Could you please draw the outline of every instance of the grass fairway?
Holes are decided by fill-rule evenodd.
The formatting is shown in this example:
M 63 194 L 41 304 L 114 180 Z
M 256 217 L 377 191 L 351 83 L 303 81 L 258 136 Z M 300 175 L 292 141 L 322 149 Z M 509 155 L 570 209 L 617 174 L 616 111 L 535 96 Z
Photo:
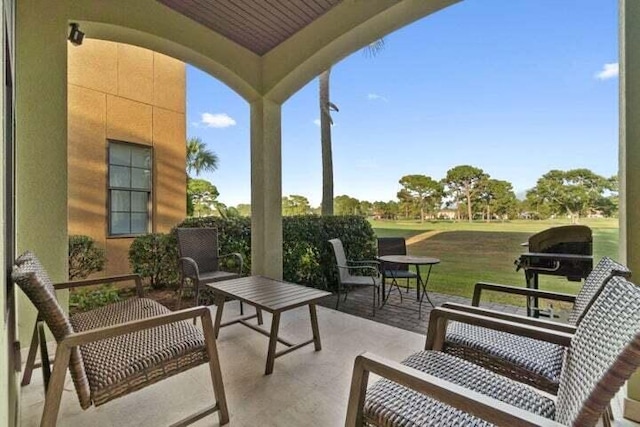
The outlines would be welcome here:
M 428 289 L 441 293 L 471 297 L 475 282 L 484 281 L 524 286 L 524 273 L 520 271 L 516 272 L 513 262 L 525 249 L 521 245 L 532 234 L 550 227 L 569 224 L 561 221 L 522 221 L 483 223 L 424 222 L 373 221 L 372 225 L 378 236 L 402 236 L 408 239 L 414 237 L 415 242 L 407 247 L 410 254 L 438 257 L 442 262 L 433 268 Z M 617 259 L 618 247 L 618 219 L 598 219 L 596 220 L 585 220 L 581 223 L 589 226 L 593 229 L 594 245 L 594 265 L 604 254 Z M 540 276 L 540 288 L 569 293 L 576 293 L 581 285 L 579 282 L 569 282 L 564 277 Z M 492 301 L 519 305 L 526 304 L 523 298 L 493 293 L 489 294 Z M 418 235 L 427 231 L 438 232 L 421 241 Z

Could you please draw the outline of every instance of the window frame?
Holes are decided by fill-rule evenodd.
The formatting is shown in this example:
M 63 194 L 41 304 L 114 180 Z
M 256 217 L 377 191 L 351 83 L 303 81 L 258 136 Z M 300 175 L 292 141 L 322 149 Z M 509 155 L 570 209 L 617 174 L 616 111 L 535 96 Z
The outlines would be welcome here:
M 111 139 L 107 139 L 107 175 L 106 179 L 107 203 L 107 213 L 106 236 L 108 239 L 129 238 L 136 237 L 150 233 L 153 229 L 153 196 L 155 169 L 154 153 L 153 146 L 127 141 Z M 148 150 L 150 155 L 151 163 L 148 169 L 146 168 L 135 167 L 131 165 L 127 166 L 130 170 L 135 169 L 148 170 L 150 174 L 149 189 L 139 189 L 131 187 L 116 187 L 111 185 L 111 170 L 112 166 L 117 166 L 122 167 L 124 166 L 111 163 L 111 149 L 112 145 L 117 145 Z M 147 215 L 147 222 L 146 231 L 138 233 L 114 233 L 112 229 L 112 203 L 112 191 L 125 191 L 129 193 L 137 192 L 146 193 L 148 196 L 146 213 Z M 130 205 L 129 215 L 133 212 Z

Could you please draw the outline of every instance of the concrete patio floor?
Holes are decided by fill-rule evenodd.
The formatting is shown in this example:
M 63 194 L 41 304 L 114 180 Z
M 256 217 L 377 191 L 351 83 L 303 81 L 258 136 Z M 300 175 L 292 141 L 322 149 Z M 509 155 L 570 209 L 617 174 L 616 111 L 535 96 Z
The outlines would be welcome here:
M 241 325 L 234 325 L 222 329 L 217 343 L 230 413 L 230 426 L 344 426 L 353 361 L 357 355 L 367 351 L 398 361 L 423 348 L 426 336 L 319 306 L 318 313 L 323 349 L 316 353 L 311 345 L 277 359 L 273 375 L 264 376 L 267 348 L 267 338 Z M 212 404 L 212 389 L 207 365 L 196 368 L 101 406 L 84 411 L 80 408 L 71 379 L 67 376 L 58 422 L 58 426 L 157 426 L 168 425 L 192 413 Z M 27 427 L 39 425 L 44 400 L 41 374 L 38 368 L 30 385 L 22 388 L 21 425 Z M 281 336 L 297 342 L 310 338 L 311 333 L 308 310 L 305 306 L 283 314 L 281 321 Z M 199 421 L 193 426 L 219 426 L 217 413 Z M 224 317 L 228 319 L 239 314 L 238 303 L 232 302 L 225 307 Z M 616 426 L 635 425 L 623 420 L 617 415 Z M 614 404 L 614 413 L 620 414 L 619 398 Z M 269 326 L 270 318 L 265 312 L 265 324 Z

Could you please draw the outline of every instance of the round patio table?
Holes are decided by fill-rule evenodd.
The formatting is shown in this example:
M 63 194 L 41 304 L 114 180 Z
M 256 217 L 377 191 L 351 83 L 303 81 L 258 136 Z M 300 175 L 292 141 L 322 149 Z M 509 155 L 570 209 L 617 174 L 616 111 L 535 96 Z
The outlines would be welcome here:
M 427 286 L 433 265 L 440 264 L 440 259 L 432 257 L 409 255 L 385 255 L 377 257 L 379 260 L 386 263 L 400 265 L 414 265 L 416 269 L 417 279 L 417 284 L 416 288 L 417 294 L 417 299 L 419 303 L 419 318 L 421 318 L 421 307 L 423 299 L 425 296 L 430 305 L 435 308 L 435 306 L 427 294 Z M 420 266 L 428 266 L 426 279 L 423 281 L 420 270 Z M 383 306 L 386 302 L 388 295 L 383 294 Z M 392 274 L 394 270 L 392 267 L 390 270 Z M 390 285 L 389 294 L 390 294 L 392 288 Z M 393 277 L 393 281 L 397 278 Z

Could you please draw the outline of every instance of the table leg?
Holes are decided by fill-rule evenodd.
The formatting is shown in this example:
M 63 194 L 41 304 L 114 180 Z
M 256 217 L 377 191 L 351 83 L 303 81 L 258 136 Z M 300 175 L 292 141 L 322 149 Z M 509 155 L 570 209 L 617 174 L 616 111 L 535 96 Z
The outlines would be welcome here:
M 382 274 L 382 301 L 380 305 L 380 307 L 384 306 L 384 304 L 386 301 L 386 278 L 385 274 Z
M 272 316 L 272 320 L 270 336 L 269 345 L 266 364 L 265 375 L 270 375 L 273 371 L 275 360 L 276 354 L 276 348 L 279 328 L 280 316 L 280 312 L 274 312 Z
M 388 293 L 385 293 L 385 284 L 383 278 L 383 286 L 382 301 L 380 304 L 380 308 L 383 308 L 391 294 L 394 284 L 399 292 L 400 299 L 400 303 L 402 303 L 403 296 L 397 281 L 396 270 L 397 272 L 397 264 L 393 267 L 389 267 L 388 271 L 391 273 L 391 282 Z
M 422 287 L 422 295 L 419 301 L 419 319 L 421 319 L 421 304 L 425 296 L 430 305 L 435 309 L 435 306 L 428 296 L 427 290 L 427 286 L 430 276 L 432 266 L 430 263 L 426 279 L 427 280 L 423 282 L 417 265 L 417 288 Z
M 315 351 L 321 351 L 321 342 L 320 338 L 319 329 L 315 304 L 309 304 L 309 309 L 312 329 L 315 349 Z
M 430 274 L 432 270 L 432 264 L 430 264 L 429 267 L 427 274 L 426 280 L 423 283 L 423 293 L 426 297 L 428 301 L 433 308 L 435 308 L 435 306 L 431 300 L 430 299 L 427 292 L 427 286 L 430 278 Z
M 416 283 L 417 301 L 421 301 L 421 287 L 422 283 L 419 265 L 416 265 L 416 275 L 417 273 Z
M 219 333 L 222 318 L 223 308 L 225 303 L 225 299 L 224 295 L 219 293 L 215 297 L 215 302 L 217 307 L 214 328 L 214 336 L 217 340 Z

